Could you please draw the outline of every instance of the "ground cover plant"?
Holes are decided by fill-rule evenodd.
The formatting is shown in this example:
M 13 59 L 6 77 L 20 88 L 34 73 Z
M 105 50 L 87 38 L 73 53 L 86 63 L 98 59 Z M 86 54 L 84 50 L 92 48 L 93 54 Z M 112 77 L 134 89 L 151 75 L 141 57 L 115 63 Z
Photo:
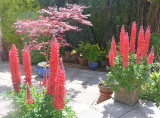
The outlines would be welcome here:
M 14 91 L 12 92 L 8 92 L 8 94 L 13 100 L 14 110 L 8 114 L 10 115 L 5 117 L 9 117 L 30 118 L 30 117 L 35 118 L 41 118 L 45 117 L 52 118 L 71 118 L 75 117 L 75 112 L 70 108 L 72 107 L 67 106 L 68 100 L 69 99 L 65 99 L 65 73 L 62 60 L 59 59 L 59 47 L 57 41 L 57 40 L 54 35 L 51 43 L 50 56 L 50 65 L 49 76 L 49 80 L 47 79 L 46 70 L 44 71 L 44 75 L 45 74 L 43 79 L 42 86 L 44 86 L 43 89 L 35 89 L 35 87 L 33 87 L 32 78 L 31 64 L 29 48 L 26 42 L 23 51 L 23 70 L 25 74 L 24 83 L 23 85 L 22 83 L 20 70 L 17 50 L 15 45 L 13 44 L 12 48 L 9 53 L 9 60 L 11 75 Z

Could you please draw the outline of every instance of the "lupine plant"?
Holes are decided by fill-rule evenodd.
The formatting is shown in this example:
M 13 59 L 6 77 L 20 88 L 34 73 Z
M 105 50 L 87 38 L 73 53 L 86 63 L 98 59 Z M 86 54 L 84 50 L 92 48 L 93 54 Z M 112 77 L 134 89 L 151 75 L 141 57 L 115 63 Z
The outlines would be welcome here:
M 44 72 L 44 76 L 42 84 L 44 86 L 43 89 L 38 90 L 34 88 L 32 83 L 31 82 L 31 71 L 30 58 L 30 54 L 26 42 L 24 47 L 23 54 L 23 67 L 25 74 L 24 85 L 21 85 L 21 81 L 18 55 L 17 54 L 17 50 L 14 44 L 13 45 L 9 55 L 10 59 L 10 64 L 11 74 L 14 91 L 14 92 L 8 92 L 8 94 L 10 93 L 12 98 L 13 98 L 15 107 L 15 111 L 12 111 L 9 115 L 9 117 L 26 118 L 26 117 L 41 118 L 71 118 L 75 117 L 75 112 L 70 109 L 72 108 L 67 106 L 68 101 L 65 97 L 65 73 L 62 60 L 59 60 L 59 47 L 57 41 L 57 40 L 54 35 L 51 44 L 50 61 L 50 65 L 49 80 L 47 80 L 46 69 Z
M 65 45 L 69 46 L 69 45 L 64 39 L 64 35 L 66 31 L 73 30 L 80 31 L 81 29 L 76 26 L 71 25 L 71 20 L 72 22 L 74 21 L 87 25 L 92 26 L 91 22 L 87 21 L 87 20 L 90 15 L 91 14 L 83 15 L 82 13 L 85 8 L 87 8 L 87 7 L 79 5 L 73 4 L 75 5 L 67 4 L 65 8 L 50 7 L 47 8 L 49 9 L 41 9 L 40 11 L 43 15 L 38 18 L 38 20 L 27 20 L 29 19 L 23 20 L 18 20 L 15 24 L 14 22 L 14 27 L 16 31 L 16 34 L 27 34 L 26 37 L 29 38 L 29 49 L 32 50 L 41 50 L 41 54 L 45 55 L 46 61 L 48 63 L 50 62 L 48 61 L 49 55 L 49 48 L 51 43 L 51 39 L 53 35 L 57 38 L 60 45 Z M 21 38 L 24 39 L 25 37 Z
M 137 51 L 135 50 L 136 34 L 136 30 L 137 30 L 136 26 L 136 22 L 133 22 L 131 31 L 131 35 L 130 42 L 129 41 L 129 37 L 127 31 L 126 33 L 123 25 L 121 30 L 120 37 L 120 55 L 119 53 L 116 57 L 116 45 L 113 37 L 113 40 L 112 38 L 111 49 L 109 55 L 109 60 L 110 68 L 111 72 L 108 73 L 109 79 L 108 77 L 107 82 L 114 91 L 117 91 L 119 87 L 120 88 L 124 88 L 129 91 L 130 90 L 141 90 L 142 85 L 144 85 L 149 79 L 149 74 L 148 70 L 149 70 L 154 59 L 154 51 L 153 47 L 147 59 L 147 56 L 150 39 L 150 28 L 148 27 L 144 36 L 144 32 L 143 27 L 141 27 L 139 32 L 138 39 Z

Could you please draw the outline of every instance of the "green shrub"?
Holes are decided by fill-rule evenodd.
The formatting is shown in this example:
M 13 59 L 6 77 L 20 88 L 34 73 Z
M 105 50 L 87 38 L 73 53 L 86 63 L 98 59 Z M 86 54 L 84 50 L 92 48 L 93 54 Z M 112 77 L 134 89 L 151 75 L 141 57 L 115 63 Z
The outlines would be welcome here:
M 160 61 L 159 59 L 160 57 L 160 33 L 156 32 L 156 33 L 151 34 L 150 45 L 150 49 L 152 45 L 153 47 L 154 45 L 154 49 L 155 59 L 153 60 L 157 61 Z
M 144 89 L 140 95 L 140 96 L 142 99 L 151 100 L 155 101 L 158 106 L 160 106 L 160 72 L 155 72 L 157 71 L 153 72 L 150 78 L 148 83 L 144 86 Z
M 8 43 L 9 47 L 9 49 L 11 48 L 11 44 L 14 43 L 17 47 L 18 49 L 22 48 L 22 41 L 21 39 L 22 35 L 20 36 L 16 35 L 13 27 L 13 23 L 17 21 L 17 19 L 35 19 L 39 16 L 37 12 L 38 9 L 40 8 L 38 2 L 35 0 L 5 0 L 1 0 L 0 3 L 0 15 L 2 18 L 1 27 L 2 25 L 2 33 L 4 41 Z

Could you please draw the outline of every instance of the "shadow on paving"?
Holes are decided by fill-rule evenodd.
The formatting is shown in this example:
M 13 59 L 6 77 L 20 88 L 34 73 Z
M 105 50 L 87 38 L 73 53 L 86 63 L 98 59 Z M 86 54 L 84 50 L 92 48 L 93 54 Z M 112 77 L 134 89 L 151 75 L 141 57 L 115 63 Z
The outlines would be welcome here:
M 126 118 L 131 117 L 143 118 L 152 117 L 149 115 L 154 115 L 155 113 L 153 109 L 150 108 L 155 107 L 153 104 L 148 104 L 147 102 L 147 104 L 144 102 L 140 103 L 142 102 L 139 102 L 133 106 L 129 106 L 115 101 L 111 103 L 107 103 L 109 104 L 103 106 L 103 109 L 105 109 L 103 112 L 103 118 L 109 117 L 110 118 L 124 118 L 122 117 Z
M 1 85 L 0 88 L 0 93 L 4 93 L 12 89 L 12 87 L 11 86 Z

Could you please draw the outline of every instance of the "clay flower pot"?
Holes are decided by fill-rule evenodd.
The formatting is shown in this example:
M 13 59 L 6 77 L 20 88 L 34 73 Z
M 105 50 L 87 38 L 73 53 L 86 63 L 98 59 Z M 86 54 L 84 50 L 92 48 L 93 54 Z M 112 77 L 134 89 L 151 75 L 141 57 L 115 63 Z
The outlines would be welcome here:
M 83 66 L 87 66 L 88 64 L 88 60 L 81 57 L 77 57 L 80 65 Z
M 110 86 L 103 87 L 105 86 L 103 86 L 99 83 L 98 85 L 100 93 L 100 95 L 98 99 L 97 100 L 97 104 L 98 104 L 105 101 L 106 100 L 110 99 L 113 92 L 111 88 L 108 87 Z
M 101 68 L 106 68 L 106 66 L 109 66 L 109 59 L 105 59 L 107 60 L 101 60 L 100 63 Z
M 138 91 L 134 90 L 135 91 L 128 91 L 124 88 L 119 88 L 117 93 L 116 91 L 115 93 L 114 100 L 128 105 L 132 106 L 137 102 L 139 98 L 138 95 Z

